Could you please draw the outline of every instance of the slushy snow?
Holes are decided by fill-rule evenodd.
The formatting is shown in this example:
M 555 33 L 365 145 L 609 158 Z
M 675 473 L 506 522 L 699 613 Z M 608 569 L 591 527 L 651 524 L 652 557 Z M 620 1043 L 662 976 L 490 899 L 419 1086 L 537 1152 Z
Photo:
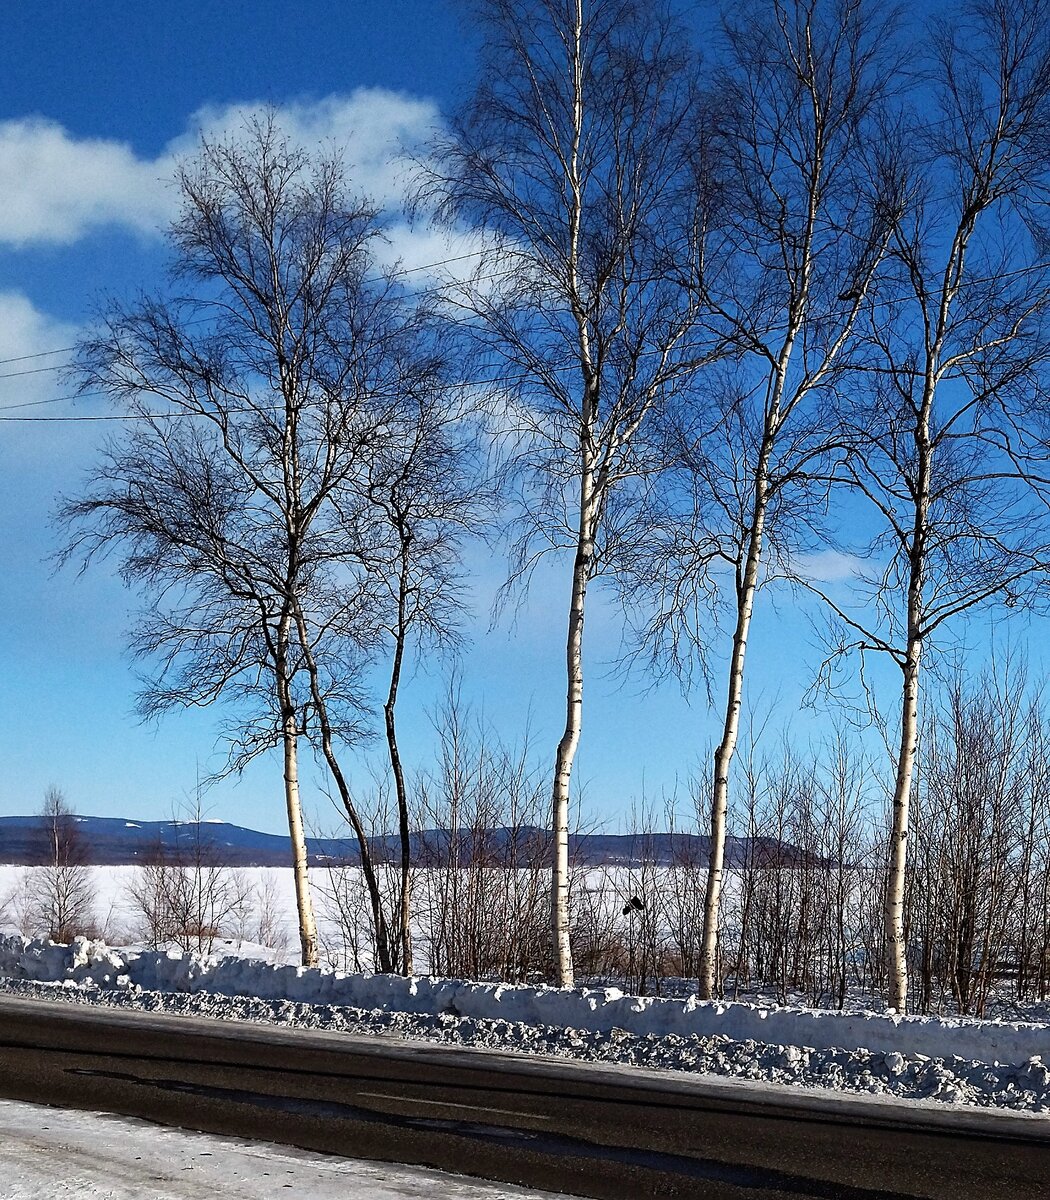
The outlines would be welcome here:
M 453 1200 L 554 1200 L 551 1194 L 501 1184 L 487 1183 L 424 1168 L 342 1159 L 284 1147 L 157 1126 L 145 1121 L 99 1113 L 75 1112 L 18 1102 L 0 1101 L 0 1169 L 4 1200 L 53 1200 L 57 1196 L 71 1196 L 81 1200 L 215 1200 L 286 1200 L 289 1195 L 307 1200 L 414 1200 L 436 1196 Z
M 559 989 L 433 978 L 344 973 L 329 969 L 274 965 L 258 958 L 119 949 L 78 937 L 69 947 L 15 936 L 0 939 L 0 973 L 4 990 L 116 1007 L 363 1033 L 376 1033 L 594 1061 L 614 1062 L 812 1087 L 1041 1112 L 1050 1112 L 1050 1028 L 1047 1024 L 784 1008 L 745 1003 L 629 996 L 614 988 Z

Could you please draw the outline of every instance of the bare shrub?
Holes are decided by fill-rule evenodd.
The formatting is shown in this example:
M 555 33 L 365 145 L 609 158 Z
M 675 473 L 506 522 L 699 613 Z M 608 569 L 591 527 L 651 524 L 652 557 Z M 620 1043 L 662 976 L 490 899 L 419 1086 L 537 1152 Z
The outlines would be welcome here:
M 672 840 L 672 862 L 668 869 L 664 906 L 669 940 L 677 957 L 677 975 L 686 978 L 700 978 L 700 945 L 703 922 L 705 889 L 708 870 L 708 855 L 696 839 L 679 837 L 679 819 L 672 801 L 665 808 L 667 828 Z M 697 780 L 690 787 L 690 797 L 698 828 L 703 826 L 707 796 Z
M 550 902 L 548 879 L 553 839 L 545 826 L 547 803 L 545 780 L 533 763 L 527 734 L 518 746 L 509 746 L 465 709 L 454 692 L 436 721 L 441 757 L 437 771 L 422 776 L 417 783 L 419 810 L 427 828 L 421 836 L 420 861 L 423 866 L 417 887 L 417 917 L 431 972 L 461 977 L 523 980 L 535 974 L 548 975 L 553 967 L 549 934 Z
M 137 921 L 136 935 L 152 948 L 174 943 L 187 952 L 209 953 L 218 939 L 235 936 L 243 928 L 253 909 L 254 890 L 244 874 L 224 864 L 214 843 L 205 836 L 198 811 L 196 820 L 175 823 L 175 846 L 169 849 L 158 843 L 140 868 L 129 886 L 129 899 Z
M 285 960 L 291 949 L 291 940 L 284 916 L 284 907 L 277 878 L 272 870 L 268 870 L 261 880 L 253 886 L 249 921 L 246 931 L 241 934 L 243 938 L 273 950 L 278 959 Z
M 880 917 L 878 902 L 871 903 L 878 859 L 876 838 L 871 819 L 876 783 L 866 762 L 842 736 L 809 761 L 787 746 L 777 761 L 749 759 L 733 815 L 740 846 L 735 893 L 726 905 L 721 980 L 732 977 L 734 997 L 754 988 L 772 991 L 780 1002 L 801 999 L 813 1004 L 843 1006 L 850 988 L 870 985 L 872 964 L 878 961 Z
M 406 884 L 402 854 L 401 805 L 392 793 L 390 774 L 377 766 L 370 777 L 370 785 L 355 798 L 361 830 L 344 854 L 328 860 L 323 869 L 315 871 L 314 884 L 320 913 L 319 938 L 326 959 L 342 970 L 371 971 L 390 967 L 392 946 L 411 946 L 412 937 L 400 937 L 400 916 Z M 339 831 L 317 829 L 313 835 L 333 843 L 339 841 Z M 359 848 L 362 843 L 368 847 L 369 871 L 364 872 Z M 410 863 L 407 894 L 411 894 L 414 871 Z M 386 914 L 381 928 L 377 928 L 376 912 Z M 391 942 L 390 930 L 398 934 Z
M 0 922 L 15 929 L 24 936 L 28 936 L 30 929 L 32 878 L 33 868 L 21 867 L 15 874 L 12 884 L 0 899 Z
M 26 931 L 32 935 L 48 936 L 57 942 L 68 943 L 76 935 L 96 936 L 95 892 L 88 863 L 88 848 L 77 826 L 76 818 L 59 789 L 53 786 L 48 788 L 41 811 L 39 842 L 40 865 L 31 869 L 27 878 L 22 917 Z
M 1028 694 L 1023 675 L 1007 663 L 1005 671 L 970 684 L 958 677 L 952 681 L 943 703 L 927 716 L 913 819 L 915 858 L 907 896 L 907 926 L 911 968 L 916 978 L 918 1007 L 924 1012 L 949 1007 L 958 1012 L 983 1015 L 993 990 L 1008 982 L 1020 999 L 1046 991 L 1046 960 L 1047 768 L 1045 753 L 1050 738 L 1039 697 Z

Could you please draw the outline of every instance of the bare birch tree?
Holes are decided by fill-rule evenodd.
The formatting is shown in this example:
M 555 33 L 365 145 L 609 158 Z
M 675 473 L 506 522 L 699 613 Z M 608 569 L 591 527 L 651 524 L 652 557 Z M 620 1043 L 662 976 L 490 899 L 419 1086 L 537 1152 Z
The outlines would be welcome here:
M 826 488 L 819 483 L 820 469 L 842 440 L 833 395 L 857 360 L 856 325 L 888 241 L 894 195 L 870 142 L 894 75 L 892 13 L 863 0 L 776 0 L 732 6 L 724 18 L 726 55 L 713 74 L 713 158 L 718 179 L 716 229 L 703 277 L 711 333 L 735 348 L 734 361 L 716 368 L 677 410 L 670 430 L 676 454 L 652 513 L 650 539 L 623 577 L 631 601 L 645 597 L 648 621 L 639 632 L 653 659 L 688 676 L 711 633 L 706 610 L 717 606 L 724 569 L 732 571 L 728 603 L 732 631 L 722 733 L 714 753 L 709 819 L 711 836 L 700 954 L 699 989 L 703 998 L 717 994 L 718 927 L 731 773 L 743 708 L 747 648 L 757 593 L 764 582 L 787 569 L 825 508 Z
M 874 538 L 867 550 L 874 568 L 860 578 L 855 603 L 828 601 L 848 631 L 839 650 L 881 651 L 901 670 L 899 742 L 895 763 L 885 915 L 890 1007 L 905 1012 L 909 992 L 904 914 L 910 806 L 919 735 L 922 667 L 947 623 L 985 603 L 1018 603 L 1048 565 L 1043 424 L 1036 399 L 1050 355 L 1050 260 L 1043 207 L 1050 178 L 1050 7 L 1041 0 L 974 0 L 952 24 L 931 29 L 933 56 L 928 90 L 919 97 L 908 127 L 897 134 L 915 157 L 901 156 L 901 175 L 909 194 L 908 208 L 893 230 L 892 263 L 870 307 L 868 334 L 878 357 L 877 386 L 865 390 L 854 420 L 855 447 L 839 473 L 868 505 Z
M 440 649 L 453 645 L 465 600 L 460 582 L 462 542 L 483 531 L 490 517 L 490 497 L 478 441 L 479 428 L 461 389 L 447 388 L 448 363 L 438 343 L 432 356 L 419 359 L 400 408 L 389 413 L 382 437 L 376 439 L 363 472 L 363 496 L 372 532 L 365 558 L 384 602 L 379 623 L 390 647 L 388 686 L 383 704 L 384 730 L 397 813 L 400 848 L 400 884 L 391 941 L 398 945 L 399 967 L 406 976 L 412 974 L 410 801 L 397 730 L 397 706 L 407 660 L 415 644 Z
M 485 231 L 491 251 L 478 277 L 452 294 L 491 361 L 503 365 L 507 392 L 515 394 L 500 423 L 517 441 L 525 525 L 517 550 L 515 580 L 527 580 L 539 556 L 553 550 L 572 554 L 567 623 L 565 720 L 553 767 L 552 822 L 554 841 L 552 924 L 557 984 L 573 985 L 568 902 L 568 817 L 571 777 L 582 728 L 584 623 L 589 583 L 608 568 L 615 549 L 618 507 L 630 493 L 629 482 L 647 473 L 647 430 L 652 414 L 694 369 L 699 352 L 691 337 L 699 304 L 695 283 L 703 231 L 696 201 L 698 98 L 687 38 L 669 17 L 665 5 L 626 0 L 481 0 L 471 8 L 485 34 L 480 85 L 438 150 L 441 177 L 429 191 L 442 213 Z
M 95 927 L 95 890 L 92 883 L 88 848 L 77 826 L 77 820 L 60 789 L 51 785 L 46 791 L 40 815 L 40 866 L 33 868 L 28 884 L 26 918 L 31 928 L 58 942 L 67 943 L 76 935 L 91 935 Z
M 79 347 L 78 370 L 83 387 L 112 396 L 129 416 L 126 432 L 110 444 L 84 496 L 63 511 L 73 528 L 68 554 L 120 553 L 125 582 L 143 587 L 148 603 L 132 642 L 137 654 L 160 662 L 160 670 L 141 696 L 144 715 L 227 700 L 231 713 L 231 767 L 238 768 L 259 753 L 280 747 L 304 964 L 316 962 L 317 945 L 299 789 L 299 740 L 320 723 L 326 760 L 333 765 L 337 740 L 354 737 L 359 730 L 361 645 L 372 635 L 367 571 L 347 555 L 347 530 L 364 451 L 382 424 L 402 381 L 399 350 L 416 317 L 388 278 L 377 281 L 372 249 L 381 233 L 377 213 L 368 203 L 348 195 L 337 159 L 310 155 L 288 143 L 273 115 L 250 122 L 236 138 L 204 142 L 197 158 L 179 171 L 182 210 L 170 232 L 175 278 L 187 287 L 182 295 L 109 307 L 98 332 Z M 352 824 L 357 816 L 348 789 L 340 789 Z M 362 859 L 368 867 L 368 845 L 361 834 Z

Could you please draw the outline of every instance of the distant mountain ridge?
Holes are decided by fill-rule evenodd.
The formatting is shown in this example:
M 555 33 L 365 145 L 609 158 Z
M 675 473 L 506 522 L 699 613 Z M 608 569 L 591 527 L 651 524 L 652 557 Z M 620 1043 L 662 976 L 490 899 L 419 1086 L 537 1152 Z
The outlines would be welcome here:
M 79 816 L 74 818 L 87 863 L 102 866 L 135 865 L 163 858 L 194 857 L 199 851 L 208 861 L 227 866 L 290 866 L 291 856 L 288 836 L 264 833 L 221 821 L 134 821 L 126 818 Z M 412 860 L 421 865 L 440 866 L 455 858 L 464 865 L 476 859 L 495 866 L 521 866 L 539 861 L 548 864 L 550 835 L 544 828 L 498 828 L 479 833 L 467 828 L 455 835 L 448 829 L 421 830 L 412 835 Z M 683 833 L 615 834 L 594 833 L 570 836 L 570 856 L 581 866 L 637 865 L 644 861 L 666 866 L 684 863 L 707 866 L 710 839 L 704 835 Z M 44 861 L 47 839 L 43 820 L 38 816 L 0 816 L 0 864 L 37 865 Z M 770 838 L 728 838 L 725 864 L 739 867 L 751 858 L 759 866 L 798 864 L 805 855 L 801 850 Z M 359 863 L 358 847 L 354 838 L 308 838 L 309 863 L 313 866 Z M 399 853 L 397 835 L 389 834 L 369 839 L 373 855 L 379 861 L 395 859 Z

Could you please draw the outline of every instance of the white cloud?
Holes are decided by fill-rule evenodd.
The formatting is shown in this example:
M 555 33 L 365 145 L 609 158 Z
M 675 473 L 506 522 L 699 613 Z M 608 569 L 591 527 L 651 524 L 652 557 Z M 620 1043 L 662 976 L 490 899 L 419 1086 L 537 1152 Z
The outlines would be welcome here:
M 33 243 L 70 244 L 94 227 L 116 223 L 138 231 L 156 230 L 170 208 L 170 200 L 156 163 L 137 159 L 130 147 L 121 142 L 96 139 L 75 140 L 57 123 L 37 117 L 0 122 L 0 241 L 18 248 Z
M 264 105 L 244 103 L 200 109 L 188 122 L 186 132 L 173 139 L 155 159 L 138 158 L 128 144 L 114 140 L 74 138 L 58 123 L 39 117 L 0 122 L 0 243 L 20 248 L 32 244 L 70 244 L 94 228 L 111 225 L 146 234 L 161 230 L 173 213 L 177 195 L 171 182 L 178 159 L 193 155 L 202 132 L 210 137 L 235 136 Z M 338 151 L 346 162 L 351 189 L 392 210 L 399 207 L 412 178 L 412 152 L 419 149 L 441 119 L 433 102 L 381 89 L 360 89 L 347 96 L 332 96 L 313 103 L 295 102 L 279 108 L 281 126 L 292 140 L 310 149 L 328 149 Z
M 279 124 L 291 141 L 311 150 L 335 150 L 344 160 L 351 190 L 385 206 L 399 206 L 411 182 L 413 152 L 419 151 L 441 121 L 439 109 L 430 101 L 378 88 L 361 88 L 346 96 L 330 96 L 315 102 L 294 102 L 278 107 Z M 221 107 L 206 107 L 193 114 L 187 132 L 169 144 L 165 152 L 169 159 L 193 155 L 201 133 L 210 138 L 233 136 L 266 110 L 264 105 L 251 103 L 239 103 Z
M 387 241 L 376 250 L 376 256 L 382 266 L 390 268 L 396 265 L 407 274 L 411 274 L 420 284 L 435 282 L 464 281 L 474 276 L 482 266 L 485 242 L 481 234 L 468 232 L 451 232 L 423 224 L 414 226 L 399 221 L 387 228 Z
M 49 351 L 59 344 L 69 345 L 75 336 L 77 327 L 59 322 L 37 309 L 23 293 L 8 290 L 0 292 L 0 359 Z M 23 367 L 32 367 L 32 362 L 18 364 L 6 364 L 0 367 L 0 374 Z
M 72 448 L 92 441 L 99 430 L 94 426 L 85 427 L 74 423 L 41 423 L 36 418 L 65 416 L 98 410 L 98 401 L 74 402 L 70 397 L 75 389 L 72 383 L 64 382 L 54 368 L 64 365 L 70 358 L 67 348 L 73 345 L 80 331 L 74 325 L 57 320 L 38 310 L 25 295 L 16 291 L 0 291 L 0 361 L 0 414 L 5 418 L 0 446 L 9 472 L 13 458 L 34 472 L 42 463 L 61 455 L 75 454 Z

